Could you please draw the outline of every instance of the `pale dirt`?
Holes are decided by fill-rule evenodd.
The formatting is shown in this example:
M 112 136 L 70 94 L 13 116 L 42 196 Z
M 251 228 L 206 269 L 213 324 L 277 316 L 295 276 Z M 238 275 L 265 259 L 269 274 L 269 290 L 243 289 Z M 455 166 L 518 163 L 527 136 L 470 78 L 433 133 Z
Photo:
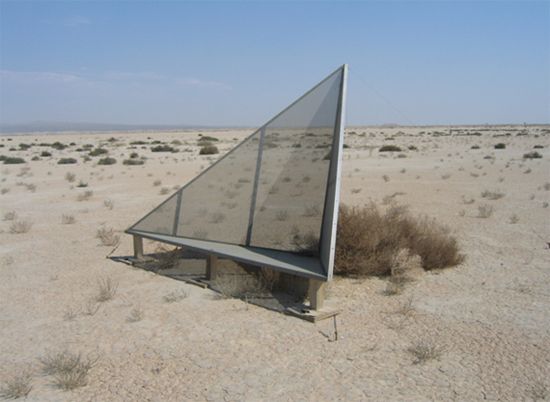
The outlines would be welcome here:
M 0 154 L 25 156 L 27 165 L 0 165 L 0 189 L 10 189 L 0 197 L 1 218 L 9 210 L 34 223 L 28 234 L 10 234 L 11 221 L 0 221 L 0 387 L 14 374 L 25 370 L 34 376 L 28 400 L 50 401 L 183 400 L 462 400 L 532 400 L 538 395 L 550 398 L 550 215 L 550 191 L 543 186 L 550 181 L 550 132 L 547 127 L 530 128 L 529 136 L 492 137 L 501 131 L 482 131 L 482 136 L 413 136 L 422 131 L 448 132 L 448 128 L 379 128 L 349 128 L 343 166 L 343 203 L 360 206 L 372 200 L 382 206 L 392 195 L 415 214 L 425 214 L 448 226 L 459 240 L 467 259 L 459 267 L 420 274 L 399 296 L 383 295 L 387 280 L 375 278 L 357 280 L 336 278 L 330 287 L 330 304 L 343 310 L 338 317 L 338 342 L 327 341 L 333 334 L 333 322 L 310 323 L 230 299 L 217 300 L 211 291 L 105 259 L 111 248 L 100 245 L 95 235 L 101 224 L 121 232 L 168 196 L 159 194 L 162 187 L 182 186 L 215 159 L 198 155 L 197 132 L 36 135 L 0 137 Z M 41 375 L 39 357 L 65 349 L 99 358 L 85 387 L 66 392 L 53 387 L 51 377 Z M 119 161 L 115 166 L 96 166 L 95 161 L 73 165 L 56 165 L 58 157 L 76 155 L 74 148 L 87 143 L 95 145 L 112 136 L 120 139 L 121 147 L 109 146 L 110 154 Z M 191 152 L 174 154 L 152 153 L 147 149 L 128 150 L 128 142 L 148 139 L 188 141 Z M 96 315 L 84 315 L 86 302 L 97 293 L 97 279 L 109 277 L 120 284 L 115 299 L 102 304 Z M 417 365 L 407 349 L 418 341 L 431 342 L 442 349 L 440 358 Z M 7 151 L 11 145 L 57 141 L 77 143 L 71 152 L 34 147 L 26 151 Z M 222 138 L 222 154 L 246 135 L 247 130 L 202 132 Z M 419 151 L 380 154 L 377 147 L 393 143 L 402 147 L 416 145 Z M 123 166 L 120 161 L 133 151 L 148 157 L 144 166 Z M 183 287 L 191 295 L 176 303 L 164 303 L 163 296 Z M 132 237 L 121 233 L 121 244 L 113 255 L 131 255 Z M 523 160 L 522 155 L 540 143 L 543 159 Z M 481 203 L 494 206 L 494 214 L 486 219 L 476 217 Z M 504 192 L 504 198 L 492 201 L 480 197 L 483 190 Z M 144 320 L 132 323 L 126 320 L 134 307 L 143 310 Z M 31 156 L 48 149 L 54 157 L 30 162 Z M 61 214 L 75 215 L 76 224 L 61 225 Z M 413 310 L 406 315 L 395 312 L 411 300 Z M 78 193 L 93 190 L 90 200 L 76 201 Z M 66 172 L 76 173 L 76 181 L 70 185 L 64 178 Z M 72 188 L 80 179 L 88 183 L 88 189 Z M 36 184 L 35 193 L 16 183 Z M 508 144 L 505 150 L 492 149 L 498 141 Z M 115 202 L 112 211 L 103 205 L 106 198 Z M 71 311 L 77 314 L 72 321 L 65 316 Z M 508 221 L 514 213 L 519 221 L 513 224 Z M 146 241 L 147 252 L 156 247 Z M 162 180 L 162 186 L 153 186 L 154 180 Z M 465 205 L 461 197 L 475 201 Z

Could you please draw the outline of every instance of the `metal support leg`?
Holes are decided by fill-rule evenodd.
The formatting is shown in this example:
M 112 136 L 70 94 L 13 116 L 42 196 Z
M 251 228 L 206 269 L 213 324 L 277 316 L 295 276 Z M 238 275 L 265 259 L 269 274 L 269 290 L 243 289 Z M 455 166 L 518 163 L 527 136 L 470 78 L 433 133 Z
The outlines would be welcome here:
M 135 235 L 133 235 L 133 239 L 134 257 L 136 259 L 143 259 L 143 238 L 139 236 Z
M 208 255 L 207 257 L 207 261 L 206 276 L 208 280 L 215 280 L 217 276 L 218 262 L 218 257 L 214 255 Z
M 325 296 L 325 292 L 326 282 L 313 279 L 309 279 L 308 293 L 310 304 L 310 308 L 313 310 L 319 310 L 323 308 Z

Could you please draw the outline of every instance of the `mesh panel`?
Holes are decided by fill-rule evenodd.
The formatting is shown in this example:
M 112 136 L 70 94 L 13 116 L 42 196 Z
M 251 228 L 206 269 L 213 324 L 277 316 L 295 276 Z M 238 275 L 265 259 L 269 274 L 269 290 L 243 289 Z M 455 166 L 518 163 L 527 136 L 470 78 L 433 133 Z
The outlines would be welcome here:
M 182 190 L 181 204 L 176 235 L 204 240 L 210 240 L 236 244 L 245 244 L 251 204 L 251 199 L 258 155 L 260 132 L 257 132 L 223 158 Z
M 175 220 L 178 192 L 169 198 L 149 214 L 136 224 L 133 228 L 137 230 L 155 233 L 171 235 L 173 234 L 174 220 Z
M 285 111 L 266 126 L 265 131 L 257 197 L 250 245 L 255 246 L 290 251 L 315 252 L 320 234 L 332 145 L 336 121 L 341 79 L 341 71 L 339 70 Z
M 287 251 L 317 254 L 323 216 L 332 147 L 335 130 L 342 77 L 342 68 L 334 73 L 243 142 L 210 168 L 200 175 L 151 213 L 135 225 L 132 229 L 181 237 L 266 248 Z

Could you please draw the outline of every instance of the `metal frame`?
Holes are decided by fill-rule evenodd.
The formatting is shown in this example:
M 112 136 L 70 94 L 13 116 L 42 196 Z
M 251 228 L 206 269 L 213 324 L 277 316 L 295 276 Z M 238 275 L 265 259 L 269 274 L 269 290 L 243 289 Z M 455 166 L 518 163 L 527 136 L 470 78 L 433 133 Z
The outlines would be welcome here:
M 303 272 L 304 267 L 297 267 L 296 271 L 290 270 L 287 262 L 279 264 L 275 263 L 267 264 L 272 268 L 302 276 L 327 281 L 332 279 L 335 248 L 337 223 L 340 194 L 340 182 L 345 120 L 345 103 L 347 80 L 347 65 L 343 65 L 337 69 L 285 108 L 261 127 L 248 136 L 235 147 L 217 161 L 195 177 L 126 230 L 126 233 L 149 238 L 172 244 L 183 245 L 197 250 L 254 264 L 253 260 L 239 256 L 243 250 L 265 253 L 276 255 L 283 253 L 296 257 L 295 261 L 301 265 L 308 266 L 307 270 L 312 272 Z M 296 252 L 250 246 L 251 237 L 261 165 L 265 130 L 268 125 L 321 85 L 340 70 L 341 74 L 339 97 L 331 151 L 331 156 L 325 191 L 324 207 L 320 231 L 320 241 L 319 245 L 320 259 L 301 256 Z M 177 236 L 177 229 L 184 189 L 188 187 L 212 168 L 254 137 L 260 132 L 253 188 L 245 244 L 239 244 Z M 174 197 L 177 202 L 173 226 L 170 234 L 163 234 L 140 230 L 134 228 Z M 225 250 L 217 253 L 216 248 Z M 309 260 L 317 260 L 318 266 L 314 262 Z

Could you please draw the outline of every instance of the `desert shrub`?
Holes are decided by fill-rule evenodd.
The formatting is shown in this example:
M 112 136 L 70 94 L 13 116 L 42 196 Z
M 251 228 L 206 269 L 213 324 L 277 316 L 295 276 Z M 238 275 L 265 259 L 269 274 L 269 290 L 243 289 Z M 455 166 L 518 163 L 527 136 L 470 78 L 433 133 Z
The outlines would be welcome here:
M 497 149 L 504 149 L 506 148 L 506 144 L 504 143 L 498 143 L 494 145 L 494 148 Z
M 401 152 L 402 150 L 401 148 L 395 145 L 385 145 L 379 148 L 379 152 Z
M 219 139 L 215 137 L 209 136 L 202 136 L 198 141 L 199 143 L 204 142 L 215 142 L 219 141 Z
M 42 151 L 40 154 L 41 157 L 50 157 L 53 155 L 50 152 L 46 151 Z
M 158 146 L 151 147 L 151 151 L 154 152 L 177 152 L 177 149 L 172 147 L 168 145 L 156 145 Z
M 139 154 L 137 152 L 133 152 L 130 154 L 130 158 L 133 159 L 135 159 L 139 157 Z
M 75 186 L 79 188 L 84 188 L 88 187 L 88 183 L 84 182 L 85 181 L 80 180 L 78 184 Z
M 101 155 L 109 153 L 107 152 L 109 151 L 103 148 L 96 148 L 91 151 L 90 151 L 88 155 L 91 156 L 97 156 Z
M 201 155 L 208 155 L 215 154 L 219 153 L 219 152 L 218 148 L 214 145 L 204 145 L 206 146 L 202 146 L 199 153 Z
M 26 163 L 26 162 L 23 158 L 17 157 L 3 157 L 2 159 L 4 164 L 19 164 Z
M 115 233 L 114 229 L 110 228 L 102 227 L 97 231 L 96 236 L 96 238 L 100 239 L 102 245 L 112 247 L 117 246 L 120 240 L 120 236 Z
M 535 159 L 542 158 L 542 155 L 539 153 L 535 151 L 524 154 L 523 157 L 525 159 Z
M 105 302 L 113 299 L 116 294 L 118 287 L 118 283 L 114 281 L 110 278 L 100 278 L 97 283 L 98 288 L 97 293 L 95 297 L 95 301 L 99 303 Z
M 480 149 L 480 146 L 478 145 L 475 145 L 471 146 L 471 149 Z
M 69 215 L 63 214 L 61 220 L 62 224 L 74 224 L 76 221 L 75 217 L 73 215 Z
M 129 315 L 126 320 L 131 323 L 136 322 L 138 322 L 142 320 L 144 316 L 144 311 L 140 308 L 134 308 Z
M 14 211 L 9 211 L 5 213 L 4 212 L 3 220 L 6 221 L 12 221 L 16 219 L 17 217 L 17 213 Z
M 133 141 L 129 143 L 131 144 L 129 145 L 146 145 L 149 143 L 145 141 Z
M 93 196 L 93 191 L 89 190 L 88 190 L 83 193 L 78 194 L 77 199 L 77 201 L 85 201 L 89 199 Z
M 29 232 L 32 226 L 32 222 L 27 220 L 16 220 L 11 225 L 9 230 L 11 234 L 21 234 Z
M 57 150 L 62 150 L 68 147 L 67 146 L 67 145 L 57 141 L 49 146 Z
M 408 149 L 412 151 L 418 151 L 418 148 L 416 146 L 412 145 L 408 146 Z
M 5 399 L 16 399 L 24 397 L 28 395 L 32 388 L 31 381 L 31 376 L 27 373 L 23 373 L 13 376 L 7 380 L 4 385 L 0 389 L 0 398 Z
M 116 164 L 116 160 L 115 158 L 107 157 L 105 158 L 103 158 L 98 161 L 98 165 L 111 165 Z
M 502 198 L 506 195 L 504 193 L 497 191 L 493 191 L 485 190 L 481 193 L 481 197 L 490 200 L 497 200 Z
M 77 160 L 73 158 L 62 158 L 58 160 L 57 164 L 76 164 L 77 162 Z
M 44 357 L 40 360 L 42 364 L 43 374 L 54 376 L 53 384 L 58 387 L 64 390 L 70 390 L 87 385 L 88 378 L 88 373 L 98 360 L 97 358 L 93 359 L 89 357 L 83 358 L 81 354 L 74 354 L 67 351 L 51 354 Z
M 65 175 L 65 180 L 66 180 L 70 183 L 74 182 L 76 175 L 74 173 L 68 172 Z
M 427 270 L 455 266 L 463 261 L 464 257 L 460 252 L 456 239 L 450 235 L 447 228 L 428 218 L 413 218 L 404 206 L 391 205 L 384 214 L 373 204 L 363 208 L 342 206 L 339 215 L 335 263 L 335 273 L 346 275 L 389 275 L 400 249 L 408 249 L 412 255 L 420 255 L 422 267 Z
M 419 341 L 410 346 L 407 350 L 409 353 L 413 355 L 414 359 L 413 364 L 420 364 L 425 362 L 429 360 L 439 359 L 442 354 L 443 350 L 442 348 L 429 341 Z
M 485 204 L 483 204 L 478 206 L 478 213 L 477 217 L 480 218 L 488 218 L 493 215 L 494 210 L 493 206 Z
M 542 149 L 545 147 L 542 145 L 534 145 L 533 148 L 536 149 Z
M 140 159 L 127 159 L 123 161 L 123 165 L 129 165 L 131 166 L 142 165 L 146 162 L 144 160 Z
M 178 302 L 188 297 L 189 295 L 188 291 L 184 289 L 180 289 L 172 292 L 164 296 L 163 297 L 164 302 L 169 303 L 173 303 Z

